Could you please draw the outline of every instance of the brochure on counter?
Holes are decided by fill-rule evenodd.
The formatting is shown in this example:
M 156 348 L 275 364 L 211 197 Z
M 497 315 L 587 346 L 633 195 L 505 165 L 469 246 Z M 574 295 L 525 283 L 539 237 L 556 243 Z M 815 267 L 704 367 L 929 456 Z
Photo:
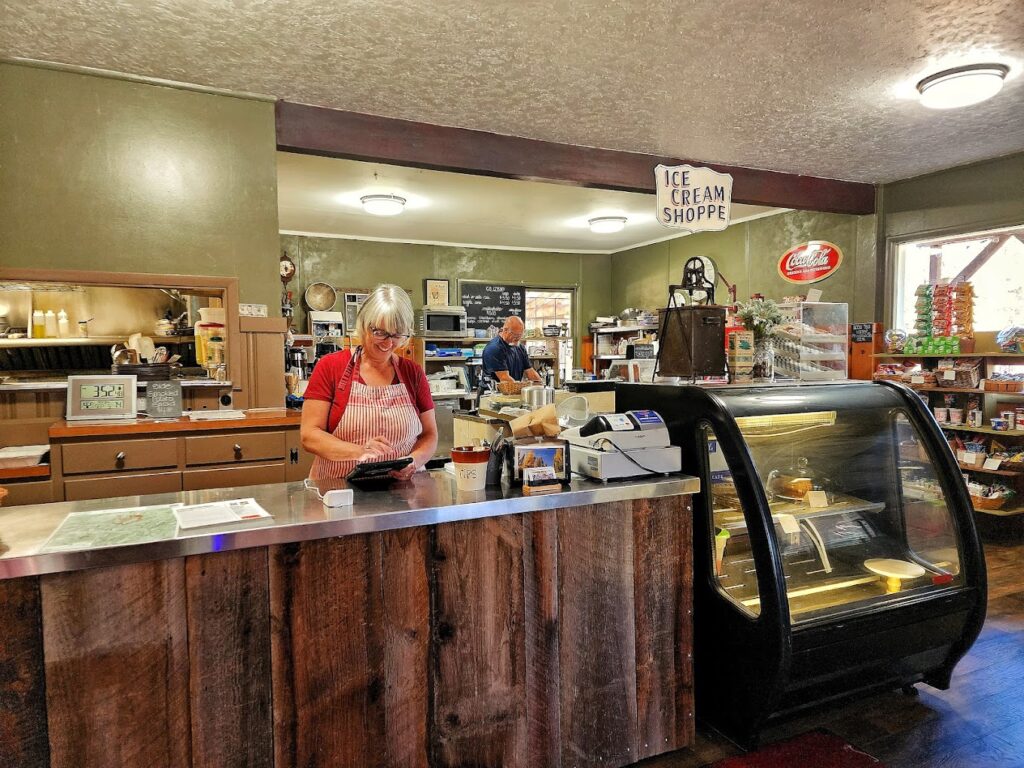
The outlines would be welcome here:
M 226 524 L 271 517 L 270 513 L 264 509 L 252 498 L 248 498 L 191 505 L 173 505 L 172 509 L 177 519 L 179 528 L 183 530 L 214 525 Z
M 58 527 L 36 552 L 40 554 L 129 545 L 172 539 L 182 530 L 268 518 L 273 517 L 252 498 L 192 505 L 171 504 L 69 513 Z

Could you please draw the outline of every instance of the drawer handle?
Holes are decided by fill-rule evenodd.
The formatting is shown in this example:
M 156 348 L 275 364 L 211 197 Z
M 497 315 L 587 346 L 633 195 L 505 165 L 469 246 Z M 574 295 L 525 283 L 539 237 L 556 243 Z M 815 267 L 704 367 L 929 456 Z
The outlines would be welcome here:
M 115 456 L 116 461 L 121 462 L 125 461 L 126 455 L 124 451 L 119 451 Z
M 233 447 L 234 452 L 237 454 L 241 454 L 242 450 L 242 447 L 238 444 L 236 443 Z

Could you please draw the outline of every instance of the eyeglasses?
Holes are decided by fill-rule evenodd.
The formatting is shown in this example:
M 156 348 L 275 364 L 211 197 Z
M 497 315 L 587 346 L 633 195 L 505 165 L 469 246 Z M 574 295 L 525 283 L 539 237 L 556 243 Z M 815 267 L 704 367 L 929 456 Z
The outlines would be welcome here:
M 403 344 L 409 340 L 410 336 L 409 334 L 392 334 L 383 329 L 381 329 L 371 326 L 370 329 L 371 335 L 378 340 L 383 340 L 390 339 L 399 345 Z

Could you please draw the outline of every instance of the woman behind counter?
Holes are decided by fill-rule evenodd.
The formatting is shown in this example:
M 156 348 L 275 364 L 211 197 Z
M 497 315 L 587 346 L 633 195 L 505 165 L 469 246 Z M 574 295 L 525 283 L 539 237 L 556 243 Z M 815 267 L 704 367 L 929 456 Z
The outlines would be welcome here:
M 437 445 L 437 431 L 433 401 L 424 372 L 416 363 L 398 356 L 393 351 L 408 342 L 413 324 L 413 310 L 407 293 L 397 285 L 383 284 L 373 289 L 358 312 L 355 331 L 362 344 L 353 350 L 335 352 L 319 359 L 305 392 L 301 424 L 301 445 L 315 457 L 309 476 L 313 479 L 344 477 L 360 462 L 388 460 L 411 456 L 414 463 L 392 474 L 399 479 L 408 479 L 432 457 Z

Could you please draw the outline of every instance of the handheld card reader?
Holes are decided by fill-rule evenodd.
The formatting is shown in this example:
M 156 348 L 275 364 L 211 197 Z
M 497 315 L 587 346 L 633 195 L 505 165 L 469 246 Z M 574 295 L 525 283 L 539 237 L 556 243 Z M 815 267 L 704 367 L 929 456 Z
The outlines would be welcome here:
M 572 443 L 571 464 L 573 472 L 605 481 L 613 479 L 677 472 L 681 470 L 681 448 L 671 445 L 668 428 L 661 416 L 652 410 L 636 410 L 623 413 L 602 414 L 593 417 L 584 425 L 563 431 L 560 436 Z

